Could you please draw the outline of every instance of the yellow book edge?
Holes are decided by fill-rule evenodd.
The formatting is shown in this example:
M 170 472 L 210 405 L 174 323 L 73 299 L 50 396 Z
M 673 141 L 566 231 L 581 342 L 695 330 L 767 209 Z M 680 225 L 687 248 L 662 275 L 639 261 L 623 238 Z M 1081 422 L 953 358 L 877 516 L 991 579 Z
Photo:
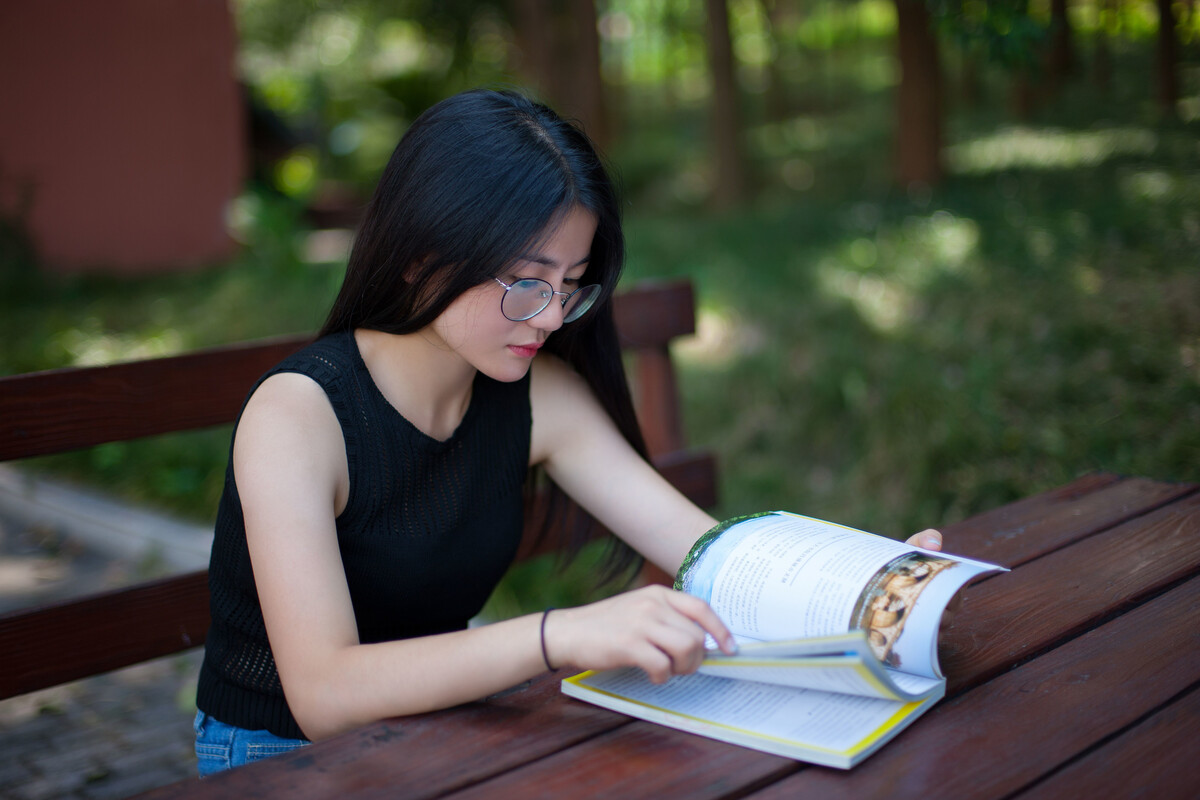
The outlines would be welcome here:
M 881 739 L 911 717 L 922 706 L 934 698 L 903 703 L 889 718 L 854 744 L 844 750 L 836 750 L 796 739 L 783 738 L 683 713 L 594 687 L 582 682 L 598 672 L 590 670 L 563 680 L 583 691 L 612 698 L 621 702 L 650 709 L 667 716 L 684 719 L 710 727 L 727 730 L 748 738 L 761 741 L 769 741 L 809 751 L 830 754 L 850 761 L 856 756 L 868 750 Z

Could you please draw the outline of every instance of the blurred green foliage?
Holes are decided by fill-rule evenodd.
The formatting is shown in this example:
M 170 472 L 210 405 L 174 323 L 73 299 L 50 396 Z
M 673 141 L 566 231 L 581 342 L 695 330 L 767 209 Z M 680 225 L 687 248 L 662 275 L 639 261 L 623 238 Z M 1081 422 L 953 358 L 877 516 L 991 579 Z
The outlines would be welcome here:
M 1112 83 L 1101 88 L 1080 75 L 1031 117 L 1014 121 L 1007 110 L 1011 79 L 1001 59 L 983 66 L 974 105 L 956 81 L 961 50 L 948 45 L 947 181 L 940 187 L 895 188 L 890 181 L 894 23 L 888 2 L 798 4 L 808 13 L 779 20 L 768 36 L 759 2 L 731 1 L 758 199 L 740 211 L 717 217 L 703 208 L 709 171 L 702 38 L 696 3 L 617 0 L 602 4 L 606 76 L 620 104 L 621 134 L 609 153 L 626 199 L 630 279 L 682 275 L 695 281 L 701 306 L 699 334 L 677 350 L 690 442 L 718 452 L 723 486 L 718 516 L 782 507 L 896 536 L 954 520 L 1097 470 L 1200 482 L 1200 59 L 1194 14 L 1183 31 L 1181 120 L 1162 121 L 1153 103 L 1153 26 L 1142 25 L 1146 3 L 1121 3 L 1116 16 L 1076 3 L 1083 54 L 1101 33 L 1111 36 Z M 318 327 L 340 280 L 348 242 L 337 233 L 309 231 L 302 207 L 318 181 L 332 179 L 367 188 L 411 116 L 443 94 L 477 83 L 516 82 L 502 67 L 511 36 L 502 4 L 365 1 L 298 5 L 277 0 L 238 0 L 243 75 L 261 99 L 312 140 L 283 161 L 275 180 L 251 185 L 230 212 L 232 230 L 245 246 L 235 261 L 200 272 L 134 279 L 38 276 L 18 225 L 0 226 L 0 373 L 118 360 Z M 114 489 L 129 497 L 202 519 L 213 518 L 229 441 L 223 429 L 102 447 L 33 464 Z M 546 561 L 526 565 L 497 592 L 492 615 L 586 600 L 595 553 L 590 553 L 560 580 Z M 767 68 L 783 83 L 786 114 L 771 112 Z

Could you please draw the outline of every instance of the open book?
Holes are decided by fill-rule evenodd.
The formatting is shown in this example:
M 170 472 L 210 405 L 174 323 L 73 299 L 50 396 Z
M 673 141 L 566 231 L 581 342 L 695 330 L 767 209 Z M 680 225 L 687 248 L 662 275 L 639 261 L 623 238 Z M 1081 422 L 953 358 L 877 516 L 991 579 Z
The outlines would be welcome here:
M 890 740 L 945 694 L 945 681 L 937 661 L 937 637 L 942 614 L 956 592 L 972 578 L 1002 567 L 919 548 L 836 524 L 784 512 L 769 512 L 726 521 L 697 540 L 680 569 L 674 587 L 707 600 L 738 639 L 739 652 L 729 657 L 712 648 L 698 673 L 654 685 L 639 668 L 586 672 L 562 681 L 565 694 L 643 719 L 717 739 L 813 763 L 842 768 L 852 767 Z

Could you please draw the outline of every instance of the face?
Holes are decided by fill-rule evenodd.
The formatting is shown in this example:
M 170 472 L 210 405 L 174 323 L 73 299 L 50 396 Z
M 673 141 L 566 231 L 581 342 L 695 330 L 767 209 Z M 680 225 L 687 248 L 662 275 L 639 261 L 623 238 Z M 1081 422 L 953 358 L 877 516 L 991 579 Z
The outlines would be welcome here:
M 536 316 L 521 322 L 510 321 L 501 313 L 501 300 L 506 290 L 498 282 L 490 280 L 467 291 L 454 300 L 427 330 L 439 347 L 454 353 L 466 364 L 497 380 L 508 382 L 518 380 L 526 374 L 535 355 L 550 334 L 563 325 L 563 312 L 560 295 Z M 555 290 L 570 293 L 582 285 L 597 224 L 596 215 L 577 205 L 563 218 L 558 226 L 515 261 L 508 273 L 499 277 L 507 283 L 526 278 L 546 280 Z

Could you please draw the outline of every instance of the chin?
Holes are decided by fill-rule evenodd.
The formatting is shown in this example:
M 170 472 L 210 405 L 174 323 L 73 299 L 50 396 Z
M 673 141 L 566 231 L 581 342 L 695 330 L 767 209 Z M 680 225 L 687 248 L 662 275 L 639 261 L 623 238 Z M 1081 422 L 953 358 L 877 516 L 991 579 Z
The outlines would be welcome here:
M 479 371 L 488 377 L 499 382 L 511 383 L 523 379 L 529 372 L 532 361 L 528 360 L 522 363 L 495 365 L 490 365 L 486 367 L 478 367 Z

